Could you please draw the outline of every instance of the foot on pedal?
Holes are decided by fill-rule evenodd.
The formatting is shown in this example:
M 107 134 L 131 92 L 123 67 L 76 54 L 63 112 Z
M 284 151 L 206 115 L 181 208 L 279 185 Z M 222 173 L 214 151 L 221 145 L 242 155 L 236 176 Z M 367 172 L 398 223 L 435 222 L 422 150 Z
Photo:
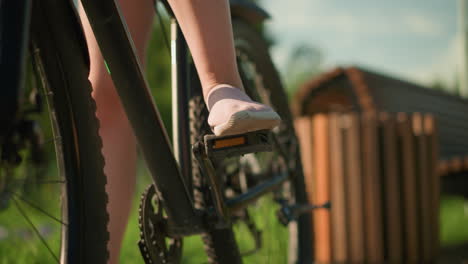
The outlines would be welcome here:
M 240 89 L 227 85 L 219 85 L 211 89 L 207 97 L 206 103 L 210 113 L 208 118 L 208 122 L 215 135 L 220 136 L 235 135 L 254 131 L 271 129 L 279 125 L 281 120 L 279 116 L 271 107 L 254 101 Z
M 261 130 L 243 134 L 226 136 L 205 135 L 204 140 L 205 150 L 208 157 L 213 158 L 220 159 L 229 157 L 238 156 L 250 153 L 261 152 L 267 152 L 272 151 L 272 142 L 271 135 L 269 130 Z
M 229 120 L 221 124 L 212 127 L 213 132 L 217 135 L 230 135 L 254 131 L 258 130 L 262 130 L 271 129 L 279 125 L 281 120 L 277 113 L 270 109 L 264 111 L 244 110 L 235 113 L 230 116 Z

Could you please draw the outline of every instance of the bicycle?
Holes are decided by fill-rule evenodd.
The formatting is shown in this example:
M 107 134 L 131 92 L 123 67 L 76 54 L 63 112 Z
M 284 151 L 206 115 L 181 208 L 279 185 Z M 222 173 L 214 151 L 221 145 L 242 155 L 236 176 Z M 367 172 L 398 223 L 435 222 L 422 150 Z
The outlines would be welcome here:
M 188 49 L 175 19 L 171 18 L 172 83 L 173 95 L 173 148 L 165 130 L 157 108 L 154 104 L 117 6 L 113 1 L 81 0 L 87 14 L 113 80 L 133 129 L 154 183 L 143 194 L 140 209 L 141 238 L 139 246 L 146 263 L 177 263 L 181 258 L 182 238 L 189 235 L 202 234 L 210 263 L 241 263 L 242 259 L 232 227 L 237 221 L 246 223 L 255 242 L 255 248 L 248 253 L 255 253 L 261 245 L 261 236 L 246 208 L 268 193 L 280 207 L 278 219 L 289 228 L 289 262 L 294 263 L 310 263 L 312 259 L 312 248 L 309 211 L 298 145 L 285 94 L 268 52 L 268 46 L 255 26 L 268 17 L 267 13 L 253 3 L 245 0 L 231 0 L 231 7 L 238 63 L 247 92 L 253 99 L 271 104 L 284 120 L 273 132 L 257 131 L 241 135 L 218 137 L 212 136 L 206 122 L 207 116 L 195 70 L 190 60 Z M 16 103 L 20 97 L 23 64 L 28 43 L 35 75 L 40 79 L 51 116 L 53 136 L 61 178 L 57 180 L 63 196 L 62 219 L 55 219 L 61 224 L 59 254 L 51 252 L 58 263 L 105 263 L 107 258 L 106 244 L 108 240 L 104 167 L 94 103 L 88 78 L 89 62 L 86 44 L 77 13 L 72 1 L 25 1 L 5 0 L 0 5 L 3 38 L 0 58 L 3 72 L 9 71 L 3 106 L 10 115 L 1 117 L 2 169 L 19 166 L 21 155 L 18 151 L 26 140 L 29 146 L 40 149 L 40 135 L 34 131 L 29 111 L 22 111 Z M 17 184 L 11 184 L 19 180 L 5 172 L 0 180 L 10 184 L 0 184 L 0 195 L 2 204 L 14 203 L 21 212 L 18 201 L 28 201 L 18 194 L 24 187 L 24 178 Z M 35 97 L 33 113 L 42 107 L 39 97 Z M 52 182 L 34 179 L 32 185 Z M 28 129 L 21 129 L 23 123 L 29 124 Z M 170 14 L 168 4 L 163 2 Z

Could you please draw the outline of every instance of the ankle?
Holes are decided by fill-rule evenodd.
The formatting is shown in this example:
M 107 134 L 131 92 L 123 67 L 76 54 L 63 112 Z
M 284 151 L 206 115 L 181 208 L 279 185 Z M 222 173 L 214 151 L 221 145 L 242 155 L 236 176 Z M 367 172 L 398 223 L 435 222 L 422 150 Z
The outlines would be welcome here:
M 250 97 L 247 96 L 243 90 L 242 87 L 240 88 L 227 84 L 219 84 L 217 85 L 212 87 L 204 96 L 205 103 L 209 111 L 210 110 L 211 110 L 214 104 L 215 104 L 221 100 L 226 99 L 235 99 L 245 101 L 251 101 Z
M 205 98 L 209 94 L 211 90 L 220 86 L 229 86 L 236 87 L 244 91 L 244 89 L 243 84 L 241 80 L 237 80 L 237 78 L 215 78 L 211 78 L 211 79 L 207 81 L 207 80 L 201 82 L 203 94 Z

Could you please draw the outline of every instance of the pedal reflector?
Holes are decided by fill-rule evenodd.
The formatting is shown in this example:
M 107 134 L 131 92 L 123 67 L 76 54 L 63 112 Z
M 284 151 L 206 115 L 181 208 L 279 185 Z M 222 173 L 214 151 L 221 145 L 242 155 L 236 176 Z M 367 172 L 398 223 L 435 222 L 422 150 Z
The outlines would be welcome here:
M 270 132 L 269 130 L 263 130 L 261 131 L 256 131 L 243 134 L 225 136 L 205 135 L 204 138 L 205 151 L 207 155 L 211 158 L 216 158 L 221 159 L 227 157 L 239 156 L 245 154 L 259 152 L 272 151 L 272 142 Z
M 240 136 L 242 137 L 237 137 L 233 138 L 216 140 L 214 142 L 213 149 L 216 149 L 230 147 L 243 145 L 246 143 L 246 139 L 245 136 Z

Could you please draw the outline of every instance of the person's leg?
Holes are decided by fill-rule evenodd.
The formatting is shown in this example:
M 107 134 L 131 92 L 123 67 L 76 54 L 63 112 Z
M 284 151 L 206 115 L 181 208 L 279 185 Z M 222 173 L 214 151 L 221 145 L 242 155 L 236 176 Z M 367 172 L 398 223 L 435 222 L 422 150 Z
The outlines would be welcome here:
M 226 0 L 170 0 L 168 1 L 176 16 L 189 46 L 199 74 L 205 97 L 210 89 L 221 84 L 229 84 L 242 89 L 242 82 L 237 70 L 236 59 L 234 50 L 228 1 Z
M 108 227 L 110 234 L 110 239 L 108 247 L 110 255 L 109 263 L 118 263 L 120 249 L 133 199 L 136 169 L 136 144 L 135 139 L 109 74 L 108 74 L 101 54 L 87 19 L 82 8 L 80 8 L 80 15 L 82 19 L 89 50 L 91 62 L 91 69 L 89 78 L 93 87 L 93 96 L 97 105 L 97 116 L 100 122 L 100 132 L 103 142 L 103 154 L 105 158 L 105 172 L 107 176 L 107 184 L 106 188 L 109 197 L 108 210 L 110 218 Z M 123 14 L 126 20 L 140 59 L 144 66 L 145 48 L 151 29 L 153 14 L 153 9 L 151 1 L 120 0 L 119 3 Z
M 209 124 L 217 135 L 233 134 L 262 129 L 272 128 L 280 123 L 280 118 L 270 107 L 253 102 L 243 91 L 243 85 L 237 69 L 229 7 L 228 0 L 168 0 L 177 18 L 188 44 L 198 72 L 202 86 L 204 98 L 210 111 Z

